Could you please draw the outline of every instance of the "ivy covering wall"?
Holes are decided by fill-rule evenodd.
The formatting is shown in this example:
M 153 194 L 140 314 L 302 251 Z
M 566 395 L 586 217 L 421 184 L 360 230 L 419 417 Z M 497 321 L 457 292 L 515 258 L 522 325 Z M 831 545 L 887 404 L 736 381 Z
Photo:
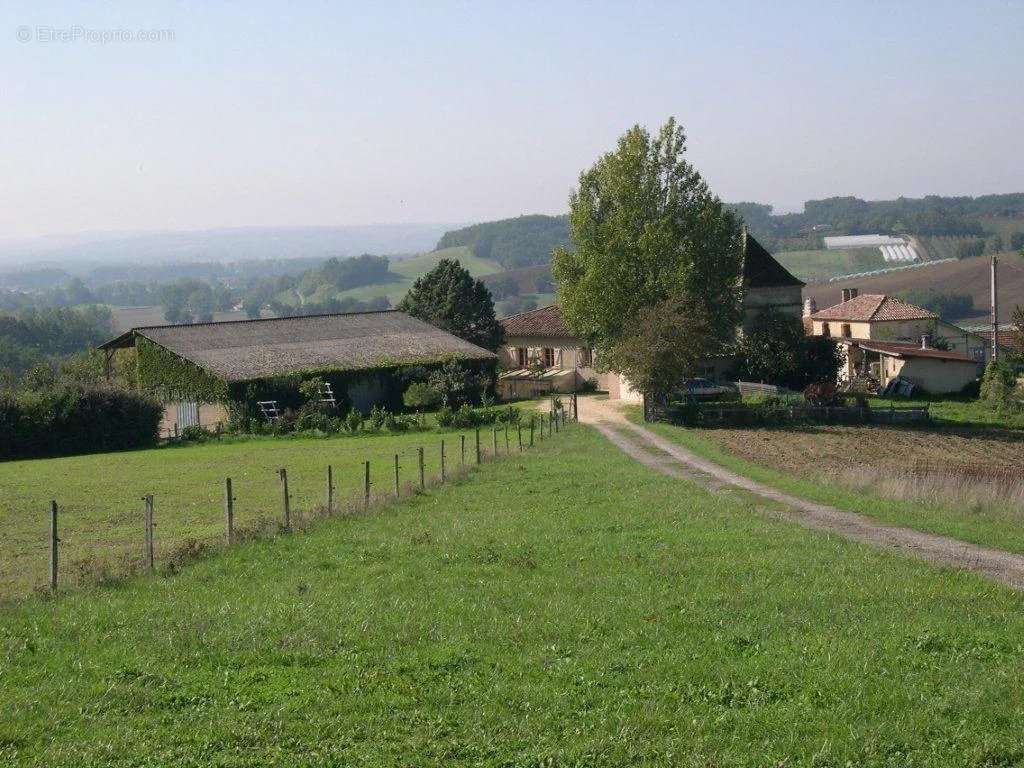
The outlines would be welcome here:
M 158 344 L 142 336 L 135 336 L 139 388 L 168 400 L 192 400 L 202 402 L 227 402 L 230 395 L 227 383 Z
M 261 416 L 257 401 L 275 400 L 279 409 L 297 410 L 307 402 L 298 389 L 302 381 L 319 378 L 330 384 L 340 413 L 344 413 L 356 406 L 364 410 L 368 409 L 367 399 L 392 411 L 399 411 L 403 409 L 402 395 L 411 383 L 426 380 L 432 370 L 442 365 L 445 359 L 402 364 L 383 359 L 373 367 L 356 370 L 335 370 L 327 369 L 300 371 L 285 375 L 229 384 L 145 337 L 136 336 L 136 345 L 139 387 L 166 400 L 192 400 L 200 402 L 218 402 L 225 405 L 233 422 Z M 461 364 L 474 373 L 486 375 L 493 383 L 496 363 L 492 360 L 460 360 Z

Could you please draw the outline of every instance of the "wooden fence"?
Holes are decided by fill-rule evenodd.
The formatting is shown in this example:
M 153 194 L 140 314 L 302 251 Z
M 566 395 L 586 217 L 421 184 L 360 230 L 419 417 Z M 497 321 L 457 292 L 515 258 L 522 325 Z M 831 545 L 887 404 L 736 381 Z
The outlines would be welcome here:
M 416 447 L 416 482 L 401 485 L 399 453 L 383 467 L 368 460 L 362 462 L 360 487 L 350 494 L 348 505 L 341 505 L 332 465 L 325 465 L 324 503 L 316 510 L 326 516 L 332 516 L 344 511 L 361 511 L 448 482 L 454 477 L 467 473 L 473 466 L 520 454 L 561 433 L 567 424 L 576 420 L 575 411 L 552 411 L 547 414 L 532 415 L 527 423 L 490 425 L 490 440 L 481 440 L 481 428 L 476 428 L 472 436 L 473 444 L 467 447 L 466 435 L 457 435 L 457 447 L 442 437 L 438 445 L 440 461 L 438 474 L 429 478 L 425 470 L 425 446 Z M 141 569 L 152 574 L 157 568 L 156 528 L 160 512 L 159 499 L 153 494 L 145 494 L 140 498 Z M 51 500 L 47 509 L 48 523 L 49 591 L 57 593 L 61 555 L 60 522 L 60 506 L 57 500 Z M 223 480 L 223 545 L 230 547 L 240 543 L 242 539 L 236 526 L 238 484 L 229 476 Z M 280 516 L 277 520 L 276 532 L 290 532 L 295 521 L 287 467 L 278 468 Z

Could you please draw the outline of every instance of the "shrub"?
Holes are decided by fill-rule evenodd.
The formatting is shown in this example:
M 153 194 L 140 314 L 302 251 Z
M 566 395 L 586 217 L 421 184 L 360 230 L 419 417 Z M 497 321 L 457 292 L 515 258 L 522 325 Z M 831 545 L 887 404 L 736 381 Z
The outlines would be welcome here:
M 369 428 L 378 431 L 382 430 L 390 416 L 389 411 L 383 406 L 379 404 L 375 404 L 372 408 L 367 418 Z
M 180 437 L 182 441 L 200 443 L 208 441 L 212 435 L 200 425 L 190 425 L 182 429 L 180 433 Z
M 803 394 L 806 401 L 810 404 L 816 406 L 839 406 L 843 404 L 843 398 L 834 383 L 829 381 L 823 381 L 808 385 L 804 390 Z
M 363 414 L 356 409 L 352 409 L 347 415 L 344 420 L 344 428 L 349 432 L 354 434 L 358 432 L 362 426 L 364 419 Z
M 1015 405 L 1014 395 L 1016 384 L 1016 377 L 1012 368 L 1004 363 L 998 362 L 991 362 L 986 368 L 980 386 L 980 393 L 981 399 L 987 402 L 992 408 L 999 410 Z
M 64 455 L 142 447 L 156 442 L 163 409 L 159 403 L 144 395 L 123 390 L 105 389 L 62 388 L 0 396 L 0 458 L 6 459 Z
M 332 432 L 332 420 L 325 408 L 321 407 L 319 403 L 309 403 L 300 409 L 298 416 L 295 422 L 295 429 L 302 431 L 311 431 L 316 430 L 324 432 Z
M 441 402 L 441 394 L 435 389 L 425 382 L 416 382 L 409 385 L 404 394 L 403 399 L 405 406 L 416 410 L 426 410 L 431 408 Z

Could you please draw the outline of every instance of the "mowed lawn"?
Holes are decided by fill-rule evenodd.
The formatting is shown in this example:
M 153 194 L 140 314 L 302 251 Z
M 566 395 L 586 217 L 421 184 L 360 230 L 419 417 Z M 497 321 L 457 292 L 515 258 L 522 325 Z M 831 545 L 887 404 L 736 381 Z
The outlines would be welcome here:
M 120 585 L 7 607 L 0 625 L 0 765 L 68 766 L 472 765 L 476 766 L 633 765 L 748 766 L 1003 766 L 1024 760 L 1024 597 L 970 574 L 942 570 L 806 530 L 764 514 L 743 493 L 710 493 L 632 463 L 587 427 L 574 427 L 526 456 L 489 465 L 469 478 L 367 516 L 323 521 L 308 533 L 257 541 L 192 565 L 173 577 L 142 577 Z
M 292 508 L 297 516 L 326 502 L 326 465 L 331 464 L 339 501 L 362 495 L 364 461 L 370 460 L 372 493 L 391 494 L 394 487 L 394 454 L 400 454 L 400 482 L 418 483 L 417 449 L 423 446 L 427 478 L 439 475 L 441 439 L 445 440 L 448 468 L 455 469 L 461 461 L 460 436 L 467 436 L 467 462 L 475 461 L 475 434 L 467 431 L 286 439 L 265 438 L 63 458 L 0 463 L 0 599 L 23 595 L 48 582 L 49 500 L 58 500 L 61 571 L 62 582 L 70 585 L 123 571 L 141 563 L 143 547 L 144 494 L 154 495 L 157 561 L 189 546 L 188 541 L 218 541 L 224 537 L 224 479 L 230 477 L 233 483 L 235 524 L 240 529 L 252 528 L 265 519 L 281 519 L 282 497 L 278 468 L 287 468 Z M 492 452 L 492 431 L 487 427 L 481 429 L 481 444 L 488 455 Z M 498 449 L 504 454 L 504 431 Z M 513 448 L 518 451 L 514 432 Z

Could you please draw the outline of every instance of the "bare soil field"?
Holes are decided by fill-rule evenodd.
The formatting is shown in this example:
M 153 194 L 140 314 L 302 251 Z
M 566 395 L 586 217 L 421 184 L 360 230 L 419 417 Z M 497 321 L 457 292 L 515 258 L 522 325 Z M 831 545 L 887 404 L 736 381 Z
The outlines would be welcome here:
M 913 289 L 930 289 L 943 293 L 964 293 L 972 296 L 976 313 L 968 318 L 944 318 L 952 321 L 970 319 L 984 320 L 989 301 L 990 259 L 986 256 L 913 269 L 903 270 L 870 278 L 859 278 L 831 283 L 808 285 L 804 293 L 805 298 L 815 298 L 819 310 L 840 302 L 842 288 L 858 288 L 861 293 L 883 293 L 890 294 Z M 1014 254 L 1000 255 L 999 269 L 1000 321 L 1007 322 L 1020 296 L 1024 295 L 1024 258 Z
M 701 435 L 718 443 L 739 457 L 789 473 L 812 477 L 846 470 L 852 466 L 865 465 L 892 471 L 908 470 L 921 463 L 972 466 L 986 464 L 995 468 L 1022 469 L 1021 463 L 1024 458 L 1024 434 L 1018 431 L 965 429 L 917 430 L 874 425 L 820 425 L 798 428 L 776 429 L 746 429 L 730 428 L 700 430 Z

